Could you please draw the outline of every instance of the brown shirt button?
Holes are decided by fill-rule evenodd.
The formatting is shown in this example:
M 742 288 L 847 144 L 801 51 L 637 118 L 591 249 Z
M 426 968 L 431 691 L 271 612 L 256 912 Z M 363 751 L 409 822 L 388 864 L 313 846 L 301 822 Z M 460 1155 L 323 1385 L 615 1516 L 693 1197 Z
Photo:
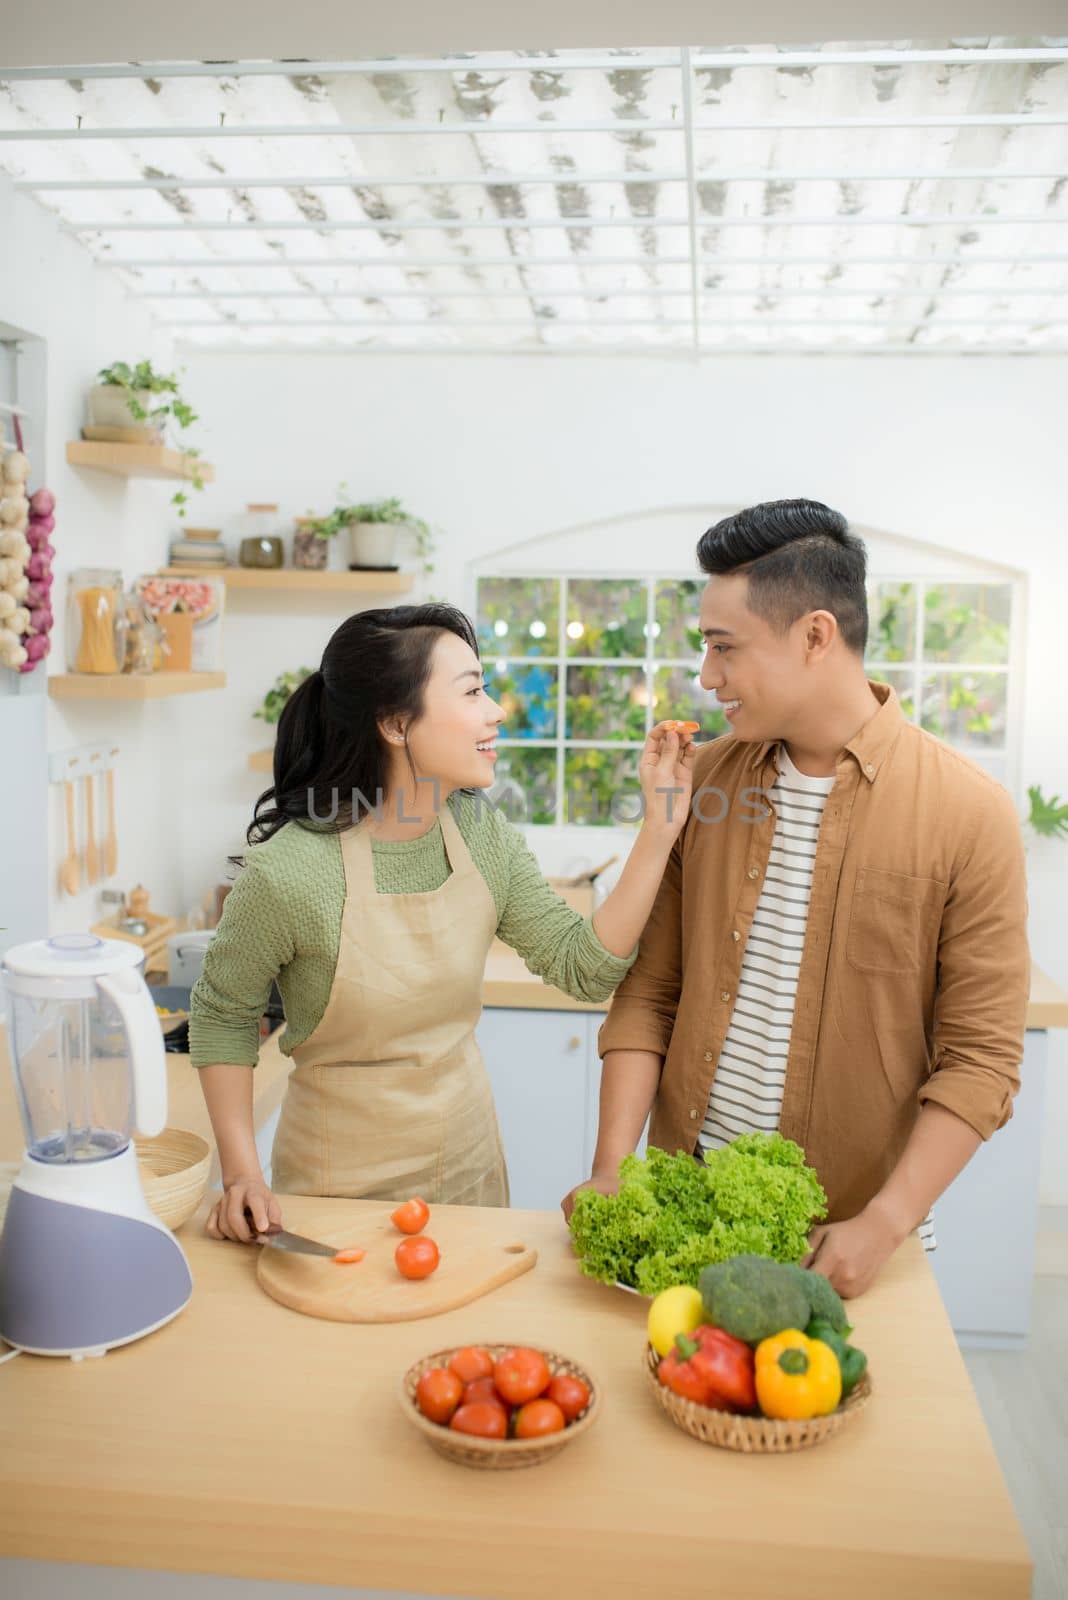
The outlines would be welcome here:
M 712 1051 L 706 1050 L 704 1053 L 704 1058 L 706 1062 L 711 1062 L 714 1058 Z
M 748 870 L 748 877 L 751 879 L 756 879 L 759 875 L 759 868 L 753 867 Z
M 729 1001 L 731 997 L 729 991 L 723 990 L 720 995 L 721 1001 L 725 1002 Z
M 738 942 L 741 936 L 739 930 L 732 930 L 732 937 L 733 941 Z
M 865 767 L 865 771 L 870 775 L 875 772 L 875 768 L 874 764 L 869 762 Z
M 695 1120 L 698 1114 L 697 1110 L 692 1108 L 689 1113 L 691 1120 Z

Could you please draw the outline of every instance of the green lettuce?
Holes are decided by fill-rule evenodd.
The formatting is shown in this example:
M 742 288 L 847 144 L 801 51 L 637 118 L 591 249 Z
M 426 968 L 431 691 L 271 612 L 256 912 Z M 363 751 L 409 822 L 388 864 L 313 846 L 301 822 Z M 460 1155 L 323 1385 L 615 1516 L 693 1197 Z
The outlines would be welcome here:
M 649 1296 L 677 1283 L 695 1285 L 701 1269 L 739 1254 L 753 1254 L 796 1263 L 807 1252 L 810 1227 L 826 1214 L 826 1195 L 800 1146 L 778 1134 L 742 1134 L 723 1149 L 707 1152 L 703 1162 L 681 1150 L 672 1155 L 653 1146 L 644 1158 L 631 1154 L 620 1163 L 618 1192 L 609 1196 L 585 1189 L 577 1195 L 570 1222 L 573 1245 L 583 1273 L 604 1282 L 621 1282 Z

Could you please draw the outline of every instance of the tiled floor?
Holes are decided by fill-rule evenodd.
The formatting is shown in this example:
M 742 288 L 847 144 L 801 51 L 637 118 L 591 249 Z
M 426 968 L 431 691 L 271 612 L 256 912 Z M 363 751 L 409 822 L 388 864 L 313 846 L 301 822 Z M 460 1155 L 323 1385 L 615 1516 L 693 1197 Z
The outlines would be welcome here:
M 1040 1216 L 1034 1292 L 1032 1337 L 1027 1351 L 965 1351 L 965 1359 L 1036 1567 L 1032 1600 L 1068 1600 L 1068 1208 L 1043 1208 Z

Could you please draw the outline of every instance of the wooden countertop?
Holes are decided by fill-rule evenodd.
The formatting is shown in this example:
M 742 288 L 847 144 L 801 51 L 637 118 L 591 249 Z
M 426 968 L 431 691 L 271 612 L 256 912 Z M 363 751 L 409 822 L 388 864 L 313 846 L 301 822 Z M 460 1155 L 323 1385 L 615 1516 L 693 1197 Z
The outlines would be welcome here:
M 867 1600 L 913 1595 L 1021 1600 L 1030 1593 L 1030 1560 L 967 1375 L 919 1242 L 911 1237 L 855 1309 L 856 1341 L 869 1352 L 875 1387 L 869 1409 L 846 1433 L 818 1448 L 786 1457 L 746 1457 L 702 1445 L 677 1430 L 642 1387 L 645 1302 L 579 1276 L 560 1215 L 516 1211 L 516 1235 L 540 1250 L 536 1269 L 479 1302 L 435 1319 L 388 1325 L 346 1325 L 306 1318 L 268 1299 L 256 1283 L 254 1250 L 206 1239 L 202 1211 L 181 1232 L 196 1283 L 191 1304 L 173 1323 L 149 1337 L 86 1364 L 22 1356 L 0 1371 L 5 1432 L 20 1443 L 0 1459 L 0 1554 L 8 1556 L 516 1600 L 618 1600 L 619 1594 L 721 1595 L 821 1600 L 836 1587 L 862 1587 Z M 601 1384 L 605 1409 L 594 1429 L 555 1460 L 531 1471 L 477 1474 L 439 1458 L 399 1414 L 396 1390 L 406 1366 L 429 1351 L 461 1343 L 500 1340 L 552 1347 L 581 1361 Z M 285 1219 L 294 1228 L 324 1201 L 290 1196 Z M 328 1201 L 356 1237 L 361 1202 Z M 464 1211 L 477 1230 L 479 1210 Z
M 589 1003 L 575 1001 L 557 989 L 548 986 L 529 972 L 518 955 L 496 939 L 487 960 L 483 997 L 483 1006 L 490 1007 L 596 1012 L 605 1013 L 609 1002 Z M 1026 1026 L 1031 1029 L 1068 1028 L 1068 993 L 1042 970 L 1033 965 L 1031 993 Z

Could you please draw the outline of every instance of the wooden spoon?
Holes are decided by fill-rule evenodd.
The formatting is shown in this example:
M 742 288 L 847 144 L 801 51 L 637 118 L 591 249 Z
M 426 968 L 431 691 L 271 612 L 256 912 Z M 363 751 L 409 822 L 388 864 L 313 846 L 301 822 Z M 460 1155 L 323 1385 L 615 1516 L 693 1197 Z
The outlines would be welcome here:
M 108 814 L 107 833 L 103 848 L 103 863 L 105 876 L 111 876 L 117 871 L 117 839 L 115 821 L 114 770 L 109 767 L 106 771 L 106 779 Z
M 96 837 L 95 812 L 95 800 L 94 796 L 95 784 L 94 774 L 90 772 L 86 778 L 86 807 L 87 837 L 85 860 L 87 881 L 90 886 L 96 884 L 100 875 L 100 868 Z
M 67 835 L 67 854 L 60 868 L 60 885 L 70 895 L 78 894 L 80 886 L 80 869 L 76 841 L 74 794 L 73 782 L 67 780 L 65 784 Z

